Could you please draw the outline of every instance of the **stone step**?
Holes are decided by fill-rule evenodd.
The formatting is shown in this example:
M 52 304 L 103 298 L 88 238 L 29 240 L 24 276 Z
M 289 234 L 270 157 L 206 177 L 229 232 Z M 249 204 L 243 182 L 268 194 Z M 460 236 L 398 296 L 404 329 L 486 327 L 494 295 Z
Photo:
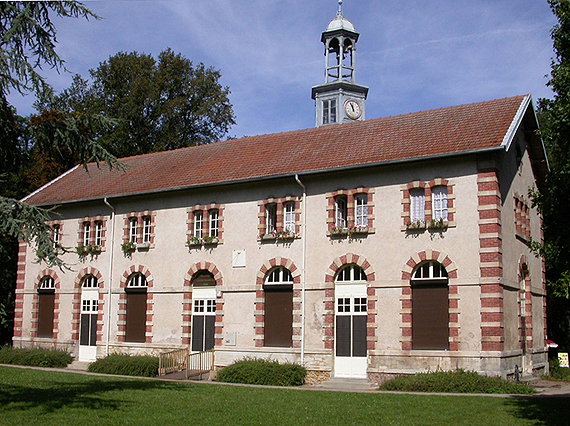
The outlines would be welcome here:
M 348 378 L 333 377 L 333 378 L 314 386 L 323 389 L 332 390 L 361 392 L 366 391 L 373 391 L 378 389 L 377 385 L 372 383 L 366 379 Z
M 82 371 L 87 371 L 88 366 L 92 363 L 88 362 L 79 361 L 76 360 L 67 366 L 67 369 L 71 370 Z

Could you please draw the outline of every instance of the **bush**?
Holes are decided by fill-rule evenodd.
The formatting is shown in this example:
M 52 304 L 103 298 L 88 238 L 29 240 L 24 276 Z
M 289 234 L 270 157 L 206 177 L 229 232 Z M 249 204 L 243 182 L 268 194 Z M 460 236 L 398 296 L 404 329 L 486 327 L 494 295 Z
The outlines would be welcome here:
M 307 373 L 305 368 L 297 364 L 289 363 L 281 364 L 275 360 L 271 360 L 251 358 L 245 358 L 235 362 L 218 372 L 217 381 L 229 383 L 237 383 L 263 385 L 278 386 L 299 386 L 303 384 Z
M 558 359 L 550 360 L 550 371 L 549 375 L 544 378 L 551 380 L 570 382 L 570 368 L 560 367 Z
M 134 376 L 155 377 L 158 375 L 159 361 L 158 357 L 148 356 L 136 356 L 117 354 L 113 354 L 101 359 L 100 359 L 89 365 L 88 371 L 96 373 Z
M 423 392 L 462 393 L 507 394 L 531 394 L 536 391 L 525 384 L 519 384 L 507 381 L 497 377 L 493 377 L 483 376 L 471 371 L 458 370 L 456 371 L 441 371 L 425 373 L 420 373 L 415 375 L 398 377 L 383 384 L 380 388 L 381 390 Z
M 35 349 L 24 349 L 8 347 L 0 348 L 0 364 L 6 364 L 57 368 L 64 368 L 71 363 L 73 359 L 70 354 L 64 351 L 56 350 L 51 350 L 39 348 Z

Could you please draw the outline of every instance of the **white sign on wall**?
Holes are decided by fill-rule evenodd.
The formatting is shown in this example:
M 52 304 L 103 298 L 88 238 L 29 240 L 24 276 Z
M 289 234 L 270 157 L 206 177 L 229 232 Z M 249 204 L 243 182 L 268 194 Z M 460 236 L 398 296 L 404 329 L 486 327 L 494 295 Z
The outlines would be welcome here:
M 567 353 L 560 353 L 558 354 L 559 358 L 559 366 L 568 368 L 570 367 L 569 360 L 569 354 Z

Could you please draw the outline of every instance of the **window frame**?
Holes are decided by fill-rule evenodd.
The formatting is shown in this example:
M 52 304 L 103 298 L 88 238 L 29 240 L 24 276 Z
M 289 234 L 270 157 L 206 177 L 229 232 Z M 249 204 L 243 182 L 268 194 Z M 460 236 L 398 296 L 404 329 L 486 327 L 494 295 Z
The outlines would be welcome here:
M 426 222 L 426 205 L 425 188 L 414 188 L 410 190 L 410 218 L 411 222 Z
M 83 245 L 85 246 L 89 246 L 91 242 L 91 222 L 87 221 L 83 223 Z
M 348 197 L 345 195 L 337 195 L 334 200 L 335 200 L 335 226 L 338 228 L 347 228 L 348 224 Z
M 284 232 L 292 233 L 296 233 L 296 220 L 295 201 L 289 201 L 284 203 L 283 202 L 284 214 L 284 219 L 283 228 Z
M 103 240 L 103 222 L 98 220 L 99 221 L 95 221 L 95 245 L 98 246 L 102 246 Z
M 135 244 L 137 243 L 138 237 L 138 218 L 134 217 L 130 217 L 132 218 L 129 218 L 129 242 Z
M 146 244 L 150 244 L 151 240 L 152 228 L 152 218 L 149 216 L 143 216 L 142 221 L 143 221 L 143 225 L 142 242 Z
M 323 114 L 322 119 L 322 123 L 326 125 L 327 124 L 333 124 L 337 122 L 337 99 L 327 99 L 322 101 L 322 112 Z
M 432 196 L 432 220 L 448 220 L 448 191 L 447 186 L 441 185 L 436 186 L 431 189 Z
M 358 227 L 368 227 L 368 194 L 359 194 L 354 197 L 355 207 L 355 225 Z
M 213 238 L 218 238 L 219 230 L 219 210 L 217 209 L 212 209 L 208 211 L 209 231 L 209 236 Z

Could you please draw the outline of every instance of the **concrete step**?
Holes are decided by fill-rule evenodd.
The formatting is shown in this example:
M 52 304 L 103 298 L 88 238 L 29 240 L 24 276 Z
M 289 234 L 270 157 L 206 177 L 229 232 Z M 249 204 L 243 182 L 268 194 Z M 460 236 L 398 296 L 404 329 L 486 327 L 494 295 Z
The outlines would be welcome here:
M 377 385 L 372 383 L 366 379 L 344 378 L 335 377 L 312 387 L 328 390 L 349 391 L 360 392 L 373 391 L 378 389 Z
M 87 371 L 88 366 L 92 363 L 88 362 L 84 362 L 75 360 L 70 364 L 67 367 L 67 369 L 71 370 L 82 371 Z

